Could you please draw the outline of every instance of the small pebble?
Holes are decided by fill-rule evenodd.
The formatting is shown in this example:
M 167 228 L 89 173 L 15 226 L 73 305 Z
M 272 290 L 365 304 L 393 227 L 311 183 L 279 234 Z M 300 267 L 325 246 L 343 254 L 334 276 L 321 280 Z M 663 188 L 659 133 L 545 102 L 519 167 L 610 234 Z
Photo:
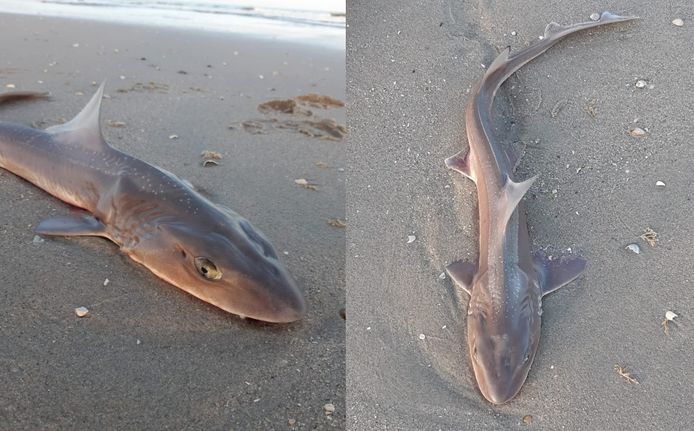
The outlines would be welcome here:
M 629 244 L 624 248 L 636 254 L 640 254 L 640 247 L 637 245 L 639 244 Z
M 646 87 L 647 84 L 646 81 L 642 80 L 638 80 L 635 84 L 636 87 L 638 88 L 642 88 Z
M 425 334 L 421 333 L 423 334 L 419 334 L 419 339 L 421 340 L 425 340 L 426 338 Z
M 667 311 L 665 315 L 665 317 L 668 321 L 672 321 L 679 316 L 675 313 L 671 311 Z
M 532 415 L 525 415 L 522 419 L 524 424 L 527 425 L 528 425 L 532 424 L 533 420 L 533 419 Z M 598 14 L 593 14 L 596 15 Z M 591 17 L 592 19 L 592 16 Z
M 661 181 L 657 181 L 656 184 L 657 187 L 665 187 L 665 183 Z
M 136 340 L 136 344 L 139 345 L 141 344 L 141 340 L 137 339 Z
M 416 236 L 414 235 L 408 235 L 407 245 L 408 244 L 409 244 L 415 241 L 416 240 Z
M 646 136 L 647 132 L 643 129 L 638 127 L 637 127 L 630 129 L 628 132 L 629 135 L 633 137 L 640 138 Z
M 72 47 L 77 48 L 80 46 L 79 43 L 74 43 L 73 42 Z
M 517 32 L 516 31 L 512 31 L 511 34 L 512 36 L 516 36 L 517 34 Z
M 684 25 L 684 21 L 682 19 L 678 18 L 677 18 L 672 21 L 672 24 L 678 27 L 682 27 Z
M 82 306 L 75 309 L 75 313 L 79 318 L 84 317 L 88 315 L 89 311 L 87 308 Z
M 288 420 L 288 425 L 292 427 L 296 425 L 296 420 L 292 418 L 291 418 L 289 419 Z
M 107 278 L 106 278 L 103 283 L 103 286 L 107 286 L 110 282 L 111 281 Z
M 32 243 L 36 245 L 36 244 L 40 244 L 46 241 L 38 235 L 35 235 L 32 241 Z
M 335 412 L 335 408 L 334 404 L 330 403 L 328 403 L 323 406 L 324 411 L 326 415 L 331 415 Z
M 445 271 L 441 273 L 438 277 L 440 280 L 444 280 L 446 277 L 446 273 Z
M 16 88 L 15 84 L 6 84 L 6 88 L 12 89 Z
M 600 18 L 600 14 L 596 13 L 594 13 L 590 15 L 590 19 L 594 21 L 598 21 Z
M 171 140 L 178 139 L 178 135 L 174 134 L 173 134 L 169 136 L 170 141 Z

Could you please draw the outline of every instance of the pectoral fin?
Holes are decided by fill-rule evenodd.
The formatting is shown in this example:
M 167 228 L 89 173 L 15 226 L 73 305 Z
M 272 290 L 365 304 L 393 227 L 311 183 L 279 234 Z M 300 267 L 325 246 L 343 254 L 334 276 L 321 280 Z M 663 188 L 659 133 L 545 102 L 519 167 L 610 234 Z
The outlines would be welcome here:
M 105 226 L 97 219 L 90 215 L 84 215 L 82 216 L 72 216 L 58 217 L 46 219 L 40 222 L 34 230 L 37 234 L 53 236 L 97 236 L 108 237 Z
M 564 257 L 551 261 L 546 258 L 543 253 L 536 253 L 534 256 L 535 265 L 539 275 L 541 283 L 543 296 L 549 294 L 574 280 L 585 270 L 586 264 L 586 260 L 577 256 Z
M 468 261 L 463 260 L 459 260 L 452 263 L 446 267 L 446 271 L 456 285 L 470 295 L 474 276 L 477 271 L 477 265 Z

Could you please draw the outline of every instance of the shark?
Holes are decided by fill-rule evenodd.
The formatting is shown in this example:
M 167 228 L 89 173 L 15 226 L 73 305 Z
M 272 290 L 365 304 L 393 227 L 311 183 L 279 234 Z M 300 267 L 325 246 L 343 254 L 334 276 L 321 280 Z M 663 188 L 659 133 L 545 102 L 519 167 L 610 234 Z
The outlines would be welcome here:
M 540 41 L 511 55 L 510 46 L 501 52 L 472 91 L 465 109 L 465 123 L 468 148 L 445 160 L 446 166 L 475 182 L 477 190 L 479 215 L 479 255 L 476 261 L 458 260 L 447 266 L 446 271 L 456 285 L 470 295 L 467 310 L 467 341 L 473 370 L 480 391 L 484 398 L 494 404 L 506 403 L 517 395 L 528 375 L 539 345 L 541 326 L 542 298 L 574 280 L 585 270 L 586 260 L 580 256 L 567 255 L 551 260 L 542 252 L 533 253 L 522 198 L 538 176 L 522 181 L 514 180 L 514 171 L 521 154 L 518 149 L 511 147 L 505 148 L 493 135 L 492 106 L 497 90 L 513 73 L 570 34 L 601 26 L 636 19 L 630 16 L 620 16 L 604 11 L 597 20 L 564 26 L 552 22 L 548 25 Z
M 302 319 L 306 309 L 304 296 L 265 236 L 247 220 L 227 207 L 214 203 L 199 193 L 186 181 L 167 171 L 119 151 L 105 141 L 100 126 L 100 108 L 105 86 L 104 82 L 82 111 L 66 123 L 40 130 L 13 123 L 0 122 L 0 167 L 24 179 L 77 209 L 75 214 L 43 219 L 34 228 L 36 234 L 48 236 L 93 236 L 106 238 L 119 246 L 122 252 L 163 280 L 229 313 L 257 320 L 276 323 L 288 323 Z M 44 92 L 15 92 L 0 95 L 0 103 L 46 97 Z

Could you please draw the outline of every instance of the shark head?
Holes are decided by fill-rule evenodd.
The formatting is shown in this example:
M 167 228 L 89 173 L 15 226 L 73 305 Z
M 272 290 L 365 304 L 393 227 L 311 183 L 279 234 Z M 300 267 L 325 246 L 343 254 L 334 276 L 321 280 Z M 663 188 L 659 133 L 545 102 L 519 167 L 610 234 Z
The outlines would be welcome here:
M 505 277 L 505 282 L 516 286 L 506 286 L 504 292 L 512 292 L 505 300 L 498 302 L 492 301 L 488 295 L 489 287 L 483 285 L 490 282 L 490 278 L 486 274 L 476 280 L 472 292 L 467 321 L 468 329 L 468 344 L 475 376 L 482 394 L 491 403 L 502 404 L 512 399 L 520 390 L 527 377 L 537 349 L 540 335 L 540 291 L 536 282 L 530 280 L 521 269 L 517 269 L 520 273 L 512 277 Z M 492 307 L 499 307 L 499 310 L 492 310 Z
M 295 321 L 301 318 L 305 312 L 305 302 L 302 294 L 280 261 L 272 245 L 246 220 L 230 211 L 213 211 L 214 219 L 205 223 L 187 222 L 166 222 L 157 224 L 155 230 L 140 241 L 130 252 L 131 257 L 141 263 L 161 278 L 203 300 L 231 313 L 267 322 L 284 323 Z

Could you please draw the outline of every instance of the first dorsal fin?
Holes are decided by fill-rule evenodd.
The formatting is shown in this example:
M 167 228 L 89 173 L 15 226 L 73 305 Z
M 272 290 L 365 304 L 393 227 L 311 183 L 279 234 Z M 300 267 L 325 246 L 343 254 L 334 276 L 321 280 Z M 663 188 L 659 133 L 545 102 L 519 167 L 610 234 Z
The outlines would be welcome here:
M 78 115 L 68 122 L 63 124 L 50 127 L 45 131 L 53 135 L 55 140 L 68 144 L 98 150 L 102 149 L 108 145 L 103 138 L 100 126 L 100 107 L 104 89 L 105 81 L 103 81 L 96 93 Z
M 507 175 L 507 180 L 502 190 L 499 202 L 503 223 L 501 226 L 505 229 L 509 219 L 523 197 L 538 176 L 535 176 L 529 179 L 519 183 L 513 182 Z

